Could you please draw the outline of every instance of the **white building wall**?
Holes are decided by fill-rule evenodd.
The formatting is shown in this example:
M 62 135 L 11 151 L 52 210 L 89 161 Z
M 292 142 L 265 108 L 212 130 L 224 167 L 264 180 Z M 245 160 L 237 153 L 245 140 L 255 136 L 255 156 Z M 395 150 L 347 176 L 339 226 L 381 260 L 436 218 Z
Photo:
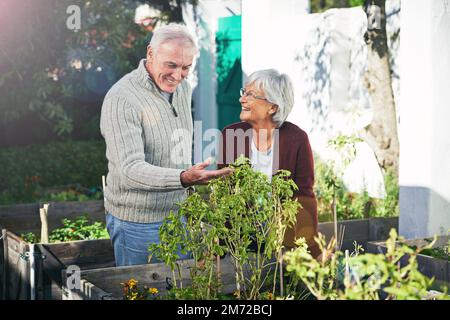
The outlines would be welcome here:
M 401 70 L 400 113 L 401 122 L 399 127 L 400 139 L 400 234 L 408 238 L 431 236 L 435 234 L 446 234 L 450 228 L 450 61 L 450 3 L 446 0 L 423 1 L 419 0 L 403 0 L 402 5 L 400 58 Z
M 336 159 L 337 155 L 327 147 L 327 141 L 339 134 L 352 135 L 371 122 L 372 112 L 368 95 L 363 83 L 367 52 L 367 47 L 362 38 L 367 27 L 367 18 L 361 7 L 342 9 L 332 9 L 320 14 L 309 14 L 309 1 L 282 0 L 278 1 L 264 0 L 242 0 L 242 47 L 244 76 L 261 69 L 274 68 L 289 75 L 293 82 L 295 90 L 295 105 L 288 119 L 302 128 L 308 133 L 313 150 L 325 160 Z M 372 151 L 366 142 L 357 144 L 357 159 L 345 170 L 343 178 L 348 190 L 361 193 L 364 189 L 373 197 L 385 197 L 383 176 Z M 398 28 L 398 13 L 400 4 L 398 0 L 389 0 L 387 5 L 389 33 L 394 33 Z M 396 41 L 390 41 L 390 48 L 395 48 Z

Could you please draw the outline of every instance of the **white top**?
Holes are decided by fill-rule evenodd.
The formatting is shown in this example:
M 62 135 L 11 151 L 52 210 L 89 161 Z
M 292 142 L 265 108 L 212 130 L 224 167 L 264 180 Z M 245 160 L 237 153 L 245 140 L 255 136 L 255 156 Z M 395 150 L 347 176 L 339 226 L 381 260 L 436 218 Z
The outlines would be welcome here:
M 258 150 L 253 140 L 252 139 L 251 150 L 251 163 L 254 170 L 264 173 L 269 179 L 270 182 L 272 178 L 273 155 L 272 148 L 267 151 L 262 152 Z

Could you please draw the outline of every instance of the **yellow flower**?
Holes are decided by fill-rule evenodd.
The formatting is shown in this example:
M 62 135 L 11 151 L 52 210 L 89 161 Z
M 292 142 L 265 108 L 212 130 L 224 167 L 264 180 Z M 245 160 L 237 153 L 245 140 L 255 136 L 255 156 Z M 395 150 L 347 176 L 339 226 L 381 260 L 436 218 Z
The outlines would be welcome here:
M 157 292 L 159 292 L 157 288 L 150 288 L 149 291 L 149 293 L 155 295 L 159 293 Z
M 130 279 L 127 283 L 127 285 L 131 288 L 135 288 L 137 285 L 138 281 L 134 279 Z
M 267 300 L 273 300 L 274 298 L 273 293 L 269 292 L 267 292 L 266 295 Z
M 233 292 L 233 296 L 235 296 L 237 298 L 241 297 L 240 296 L 240 291 L 237 290 Z

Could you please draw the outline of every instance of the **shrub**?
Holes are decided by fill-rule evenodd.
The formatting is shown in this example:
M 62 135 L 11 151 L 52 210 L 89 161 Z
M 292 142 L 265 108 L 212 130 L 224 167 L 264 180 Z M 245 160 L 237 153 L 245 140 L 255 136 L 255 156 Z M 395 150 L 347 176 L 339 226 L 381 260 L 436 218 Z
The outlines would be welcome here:
M 78 217 L 74 220 L 66 219 L 62 219 L 63 227 L 53 230 L 49 235 L 49 242 L 54 243 L 59 242 L 63 242 L 79 240 L 86 240 L 105 239 L 110 238 L 104 223 L 100 222 L 96 222 L 90 223 L 87 215 L 82 216 Z M 40 242 L 40 237 L 32 232 L 20 235 L 26 242 L 31 243 L 36 243 Z
M 151 244 L 149 249 L 154 256 L 168 264 L 172 270 L 173 284 L 176 290 L 182 287 L 181 276 L 176 274 L 175 270 L 181 271 L 178 265 L 179 253 L 191 252 L 196 264 L 191 270 L 192 287 L 195 299 L 209 299 L 216 298 L 220 287 L 214 263 L 214 256 L 230 254 L 234 266 L 237 284 L 237 298 L 252 299 L 260 299 L 262 295 L 261 289 L 266 287 L 269 273 L 273 274 L 273 287 L 270 291 L 275 292 L 277 271 L 281 269 L 280 265 L 282 244 L 286 228 L 294 224 L 296 214 L 300 204 L 292 199 L 293 192 L 297 187 L 293 181 L 288 178 L 291 173 L 282 170 L 269 181 L 265 174 L 252 170 L 249 159 L 240 156 L 232 166 L 235 171 L 229 176 L 213 180 L 208 185 L 211 193 L 208 201 L 195 192 L 182 203 L 178 212 L 172 213 L 165 219 L 160 229 L 161 244 Z M 280 285 L 280 293 L 284 290 Z
M 0 149 L 0 192 L 0 204 L 22 203 L 43 200 L 61 199 L 62 195 L 51 195 L 51 187 L 72 185 L 72 197 L 69 190 L 61 190 L 68 192 L 67 197 L 72 200 L 83 193 L 89 197 L 91 193 L 95 195 L 98 189 L 90 190 L 94 187 L 101 186 L 101 176 L 107 173 L 107 161 L 105 155 L 105 141 L 88 141 L 82 142 L 68 141 L 54 143 L 17 148 Z M 102 198 L 98 194 L 93 197 Z
M 336 177 L 336 199 L 337 201 L 336 208 L 338 220 L 360 219 L 368 217 L 394 217 L 399 215 L 399 188 L 396 177 L 389 171 L 384 174 L 386 197 L 383 199 L 378 199 L 372 198 L 365 192 L 360 194 L 347 191 L 341 178 Z M 319 221 L 332 221 L 332 213 L 333 189 L 329 181 L 332 168 L 315 154 L 315 185 L 314 189 L 318 202 L 318 209 Z
M 357 253 L 351 256 L 345 256 L 340 250 L 331 255 L 334 246 L 332 242 L 326 247 L 324 237 L 319 235 L 317 241 L 323 250 L 323 258 L 317 262 L 309 253 L 305 245 L 304 239 L 300 239 L 298 248 L 284 255 L 287 262 L 287 270 L 300 279 L 317 299 L 374 300 L 384 299 L 389 300 L 409 300 L 426 299 L 434 281 L 418 271 L 417 255 L 423 248 L 413 249 L 402 243 L 404 239 L 397 236 L 395 229 L 391 229 L 390 238 L 386 241 L 387 249 L 386 254 L 372 254 L 368 253 L 362 254 Z M 446 287 L 442 288 L 443 294 L 434 298 L 443 299 L 448 299 Z M 406 258 L 408 262 L 400 266 L 400 260 Z M 330 255 L 329 259 L 325 258 Z

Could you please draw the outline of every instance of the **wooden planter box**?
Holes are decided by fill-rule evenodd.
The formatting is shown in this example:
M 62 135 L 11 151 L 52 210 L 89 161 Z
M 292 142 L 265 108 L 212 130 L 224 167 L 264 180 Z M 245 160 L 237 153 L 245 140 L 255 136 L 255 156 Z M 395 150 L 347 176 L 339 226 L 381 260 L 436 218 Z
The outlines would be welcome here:
M 366 250 L 368 242 L 375 241 L 385 240 L 389 238 L 389 233 L 392 228 L 398 230 L 398 217 L 391 217 L 389 218 L 374 218 L 351 220 L 338 221 L 338 231 L 344 229 L 344 235 L 341 250 L 348 250 L 352 252 L 354 248 L 354 240 Z M 324 223 L 319 223 L 318 229 L 326 238 L 328 242 L 334 234 L 334 227 L 332 222 L 328 222 Z
M 122 300 L 123 295 L 121 283 L 124 283 L 131 279 L 137 280 L 139 286 L 144 286 L 157 288 L 162 298 L 167 291 L 169 282 L 172 278 L 172 273 L 169 267 L 163 263 L 153 263 L 153 264 L 119 267 L 106 268 L 81 271 L 80 289 L 74 289 L 70 290 L 66 287 L 63 288 L 63 300 Z M 232 294 L 236 289 L 234 268 L 230 257 L 227 256 L 220 261 L 221 280 L 223 284 L 221 292 L 225 294 Z M 186 287 L 191 286 L 190 273 L 189 269 L 194 265 L 194 260 L 188 259 L 179 261 L 181 269 L 183 286 Z M 63 280 L 67 277 L 64 269 L 63 271 Z
M 39 211 L 40 204 L 36 203 L 11 206 L 0 206 L 0 229 L 2 238 L 0 242 L 0 299 L 30 299 L 30 262 L 29 258 L 30 244 L 21 239 L 20 234 L 29 232 L 40 233 L 41 225 Z M 71 241 L 72 242 L 45 244 L 35 244 L 35 285 L 36 299 L 62 299 L 62 271 L 71 265 L 78 265 L 81 270 L 115 266 L 113 248 L 109 239 L 99 240 Z M 63 218 L 74 219 L 82 214 L 87 214 L 92 221 L 105 221 L 105 214 L 102 200 L 98 201 L 74 202 L 58 202 L 50 203 L 48 218 L 49 230 L 61 227 Z
M 435 285 L 437 289 L 441 285 L 450 286 L 450 263 L 448 260 L 444 260 L 420 254 L 417 256 L 418 267 L 419 271 L 425 275 L 429 277 L 435 277 Z M 373 253 L 385 253 L 387 249 L 385 243 L 386 242 L 368 242 L 368 252 Z M 421 247 L 429 243 L 424 239 L 412 239 L 404 241 L 408 245 Z M 450 236 L 439 236 L 437 240 L 433 247 L 441 247 L 449 242 Z M 408 259 L 406 256 L 401 260 L 401 264 L 405 265 Z M 427 238 L 428 240 L 432 240 L 434 238 Z
M 162 263 L 154 264 L 134 266 L 106 268 L 101 269 L 81 271 L 81 278 L 80 289 L 72 290 L 64 287 L 64 299 L 75 300 L 115 300 L 122 299 L 122 287 L 119 283 L 124 283 L 132 278 L 138 281 L 139 285 L 157 288 L 162 295 L 167 291 L 167 278 L 172 279 L 172 274 L 170 268 Z M 353 243 L 354 241 L 366 248 L 369 241 L 388 239 L 390 228 L 398 229 L 398 218 L 371 218 L 371 219 L 340 221 L 337 226 L 345 226 L 344 238 L 342 250 L 348 249 L 350 250 L 354 249 Z M 222 292 L 226 294 L 231 293 L 236 289 L 234 271 L 230 258 L 221 259 L 221 269 L 222 281 L 224 285 Z M 183 280 L 184 286 L 189 285 L 189 266 L 194 265 L 192 260 L 182 260 Z M 329 240 L 333 234 L 333 223 L 319 223 L 319 229 Z M 64 273 L 63 278 L 67 277 Z

